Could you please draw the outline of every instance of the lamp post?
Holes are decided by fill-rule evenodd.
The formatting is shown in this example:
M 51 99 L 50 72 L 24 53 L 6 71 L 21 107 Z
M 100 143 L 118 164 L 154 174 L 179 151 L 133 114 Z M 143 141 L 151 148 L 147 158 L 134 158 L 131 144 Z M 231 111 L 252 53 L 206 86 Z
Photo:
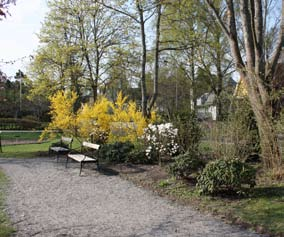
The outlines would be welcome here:
M 24 77 L 24 73 L 20 70 L 19 69 L 17 73 L 16 71 L 16 76 L 14 78 L 19 80 L 20 84 L 20 91 L 19 93 L 21 94 L 19 94 L 20 98 L 19 96 L 20 100 L 20 113 L 22 110 L 22 80 Z

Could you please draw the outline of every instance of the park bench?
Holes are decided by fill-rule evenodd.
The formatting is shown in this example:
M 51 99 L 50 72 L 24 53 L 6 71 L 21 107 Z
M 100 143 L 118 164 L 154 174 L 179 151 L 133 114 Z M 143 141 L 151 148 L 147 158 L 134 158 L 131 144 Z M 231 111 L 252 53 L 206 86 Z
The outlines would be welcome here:
M 72 146 L 73 138 L 67 137 L 62 136 L 59 142 L 55 143 L 52 143 L 49 148 L 49 156 L 53 153 L 57 154 L 56 155 L 57 161 L 58 163 L 59 156 L 62 155 L 67 155 L 70 151 L 72 148 Z
M 68 153 L 66 161 L 66 169 L 67 167 L 69 158 L 75 161 L 80 163 L 80 171 L 79 175 L 81 175 L 81 172 L 84 164 L 87 163 L 96 163 L 97 165 L 97 169 L 99 169 L 98 151 L 100 147 L 100 145 L 88 142 L 83 142 L 81 147 L 81 151 L 79 152 L 78 152 L 74 150 L 69 153 Z

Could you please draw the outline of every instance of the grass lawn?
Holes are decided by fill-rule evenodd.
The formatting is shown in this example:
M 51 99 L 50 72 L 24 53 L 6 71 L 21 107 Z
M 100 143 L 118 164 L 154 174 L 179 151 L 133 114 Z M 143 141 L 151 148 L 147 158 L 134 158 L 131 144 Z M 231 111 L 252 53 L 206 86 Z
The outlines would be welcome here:
M 267 232 L 273 236 L 284 236 L 284 181 L 271 182 L 268 177 L 268 182 L 259 181 L 257 186 L 253 189 L 252 193 L 247 196 L 249 197 L 206 197 L 198 196 L 194 191 L 194 187 L 189 187 L 181 183 L 168 185 L 168 187 L 165 187 L 166 192 L 173 193 L 177 196 L 182 196 L 183 199 L 198 203 L 197 204 L 200 208 L 211 212 L 230 220 L 234 223 L 239 223 L 248 227 L 252 227 L 260 232 Z M 209 141 L 203 141 L 200 146 L 201 151 L 205 153 L 215 153 L 214 149 Z
M 284 234 L 284 184 L 278 186 L 256 187 L 251 198 L 244 199 L 236 203 L 234 208 L 236 214 L 240 216 L 241 219 L 254 225 L 258 225 L 259 224 L 266 229 L 269 229 L 271 233 L 275 234 L 278 233 L 282 233 L 282 237 Z
M 211 197 L 213 198 L 205 197 L 200 197 L 200 204 L 201 208 L 209 210 L 209 211 L 228 218 L 234 223 L 238 223 L 255 229 L 260 232 L 267 232 L 275 236 L 284 236 L 284 184 L 277 186 L 264 186 L 256 187 L 250 196 L 245 198 L 233 198 Z
M 47 141 L 42 143 L 32 144 L 9 145 L 2 146 L 3 153 L 0 153 L 0 158 L 31 158 L 43 156 L 48 156 L 48 149 L 51 143 L 56 142 L 59 140 L 57 139 L 58 140 Z M 79 141 L 75 140 L 74 141 L 72 145 L 73 148 L 78 148 L 80 145 Z
M 8 131 L 2 131 L 1 134 L 1 139 L 4 140 L 14 141 L 17 140 L 38 140 L 40 135 L 41 135 L 41 132 L 25 131 L 18 132 L 16 131 L 12 131 L 6 132 Z
M 274 236 L 284 236 L 284 183 L 276 185 L 261 185 L 256 187 L 247 197 L 229 196 L 225 197 L 219 196 L 212 197 L 208 196 L 199 196 L 196 192 L 194 186 L 183 183 L 185 182 L 172 179 L 164 179 L 156 183 L 156 187 L 162 192 L 174 199 L 178 200 L 184 203 L 193 204 L 201 210 L 204 211 L 208 211 L 232 223 L 240 224 L 249 228 L 254 229 L 261 233 L 268 233 Z
M 7 185 L 8 181 L 7 178 L 1 170 L 0 171 L 0 236 L 3 237 L 9 236 L 15 231 L 11 225 L 7 216 L 4 210 L 5 208 L 5 192 Z
M 3 153 L 0 153 L 0 158 L 31 158 L 41 156 L 47 156 L 48 154 L 48 148 L 51 143 L 52 142 L 43 142 L 45 143 L 33 144 L 28 144 L 14 145 L 10 145 L 2 146 Z

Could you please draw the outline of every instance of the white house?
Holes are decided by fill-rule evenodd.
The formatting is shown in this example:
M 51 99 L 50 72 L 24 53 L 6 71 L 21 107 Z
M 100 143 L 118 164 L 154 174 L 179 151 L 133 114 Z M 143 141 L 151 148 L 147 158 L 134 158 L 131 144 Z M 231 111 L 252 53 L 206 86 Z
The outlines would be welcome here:
M 206 120 L 204 119 L 216 120 L 217 116 L 217 109 L 216 105 L 214 105 L 215 98 L 216 98 L 215 94 L 211 92 L 212 93 L 206 93 L 197 99 L 197 116 L 199 119 Z

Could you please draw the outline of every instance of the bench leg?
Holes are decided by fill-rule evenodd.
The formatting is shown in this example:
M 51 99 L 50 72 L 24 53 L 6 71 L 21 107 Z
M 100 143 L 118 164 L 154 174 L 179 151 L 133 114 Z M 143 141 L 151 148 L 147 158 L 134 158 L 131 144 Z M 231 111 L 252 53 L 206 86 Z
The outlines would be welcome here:
M 67 166 L 69 158 L 67 154 L 66 165 L 65 163 L 65 168 L 67 168 Z
M 97 160 L 96 164 L 97 162 L 97 170 L 100 171 L 99 161 Z
M 59 153 L 57 153 L 57 157 L 56 158 L 58 164 L 59 157 Z
M 80 177 L 81 173 L 83 166 L 83 162 L 80 162 L 80 171 L 79 175 Z

